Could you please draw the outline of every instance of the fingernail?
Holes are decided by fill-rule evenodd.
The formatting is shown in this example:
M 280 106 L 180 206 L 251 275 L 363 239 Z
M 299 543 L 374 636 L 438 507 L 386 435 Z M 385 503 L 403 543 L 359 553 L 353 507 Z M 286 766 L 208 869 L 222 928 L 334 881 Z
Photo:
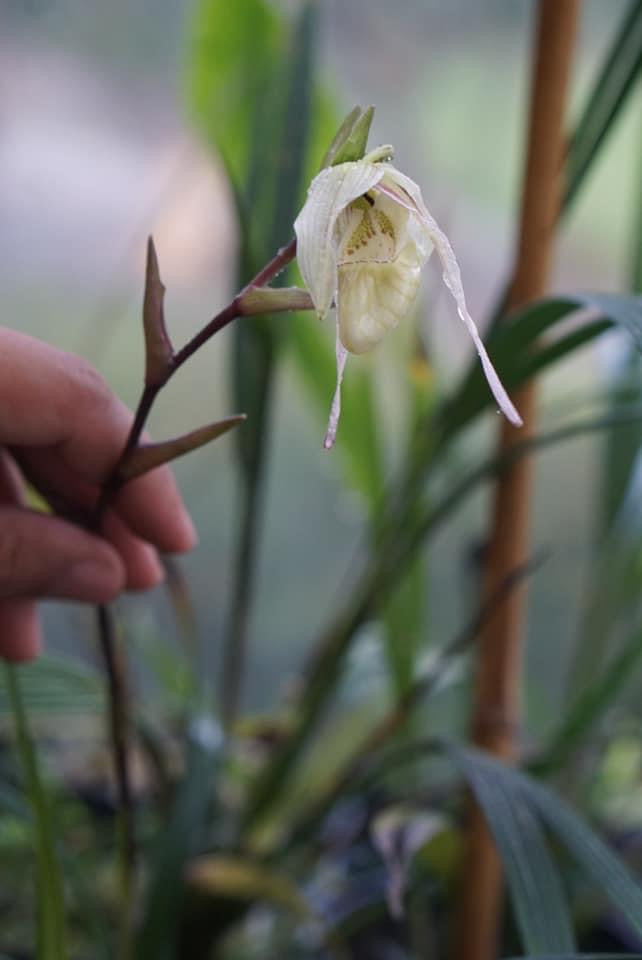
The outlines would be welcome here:
M 18 600 L 0 603 L 0 656 L 8 661 L 23 662 L 34 659 L 42 651 L 42 635 L 35 603 L 29 601 Z
M 157 553 L 153 548 L 147 546 L 143 554 L 142 553 L 134 570 L 129 572 L 127 583 L 127 590 L 134 592 L 145 591 L 153 588 L 159 585 L 165 578 L 165 572 Z
M 180 550 L 179 552 L 185 551 L 186 552 L 195 548 L 198 543 L 198 535 L 196 529 L 190 516 L 185 509 L 182 515 L 182 540 Z
M 155 550 L 149 559 L 150 563 L 150 577 L 154 578 L 154 585 L 158 585 L 165 580 L 165 570 Z
M 57 597 L 95 603 L 107 602 L 117 595 L 123 587 L 123 576 L 114 563 L 102 563 L 93 559 L 83 561 L 77 561 L 60 573 L 51 585 L 51 594 Z

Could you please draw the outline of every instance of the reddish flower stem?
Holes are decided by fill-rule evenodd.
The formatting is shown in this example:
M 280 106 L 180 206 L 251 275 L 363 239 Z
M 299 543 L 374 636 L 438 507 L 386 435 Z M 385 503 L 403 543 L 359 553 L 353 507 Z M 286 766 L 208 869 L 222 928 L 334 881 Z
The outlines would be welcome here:
M 97 620 L 100 646 L 107 674 L 109 703 L 109 729 L 117 786 L 123 857 L 123 878 L 124 900 L 128 900 L 132 891 L 136 852 L 133 809 L 133 797 L 129 774 L 128 759 L 129 723 L 126 665 L 118 652 L 113 619 L 109 608 L 102 606 L 97 608 Z M 264 286 L 274 279 L 296 256 L 296 240 L 292 240 L 288 245 L 280 249 L 255 277 L 173 357 L 164 373 L 153 383 L 146 383 L 142 391 L 127 439 L 118 458 L 103 484 L 89 524 L 92 529 L 99 530 L 105 511 L 124 482 L 121 469 L 126 460 L 138 445 L 154 402 L 159 392 L 182 365 L 201 347 L 217 333 L 243 313 L 240 304 L 243 294 L 252 288 Z M 124 934 L 127 941 L 129 931 Z

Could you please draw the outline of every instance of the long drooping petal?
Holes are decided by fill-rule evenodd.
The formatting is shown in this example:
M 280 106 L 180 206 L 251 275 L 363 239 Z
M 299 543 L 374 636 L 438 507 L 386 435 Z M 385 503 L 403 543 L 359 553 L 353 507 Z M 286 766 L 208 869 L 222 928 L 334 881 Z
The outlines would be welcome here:
M 347 206 L 378 183 L 386 171 L 381 164 L 360 162 L 344 163 L 322 170 L 311 183 L 306 201 L 294 224 L 297 241 L 297 258 L 302 275 L 319 316 L 322 320 L 329 310 L 337 289 L 337 266 L 334 231 L 338 216 Z
M 336 385 L 324 441 L 324 448 L 328 450 L 332 448 L 335 442 L 341 410 L 341 389 L 348 352 L 341 341 L 338 322 L 337 321 L 336 336 Z
M 420 190 L 412 180 L 392 167 L 388 167 L 384 181 L 379 184 L 377 189 L 391 197 L 415 213 L 425 227 L 436 250 L 442 265 L 444 282 L 456 302 L 458 315 L 465 325 L 476 347 L 487 381 L 500 408 L 510 422 L 517 426 L 522 426 L 522 420 L 501 382 L 490 359 L 476 326 L 467 308 L 459 266 L 449 240 L 425 206 Z

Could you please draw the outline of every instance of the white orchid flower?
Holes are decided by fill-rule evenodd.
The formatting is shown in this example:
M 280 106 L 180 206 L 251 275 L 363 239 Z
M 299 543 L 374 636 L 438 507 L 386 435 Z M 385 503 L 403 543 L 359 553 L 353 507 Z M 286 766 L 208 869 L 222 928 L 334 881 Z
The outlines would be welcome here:
M 297 257 L 301 272 L 319 317 L 324 319 L 334 302 L 336 309 L 336 344 L 337 382 L 324 443 L 326 450 L 334 445 L 340 415 L 341 387 L 347 355 L 364 353 L 370 350 L 407 315 L 417 294 L 421 270 L 435 248 L 441 261 L 444 282 L 455 300 L 458 313 L 474 342 L 487 380 L 499 407 L 512 423 L 519 426 L 523 422 L 500 381 L 467 308 L 458 264 L 449 241 L 425 206 L 418 185 L 388 163 L 378 162 L 392 154 L 392 147 L 381 147 L 360 161 L 343 163 L 323 169 L 311 183 L 306 202 L 294 224 L 297 240 Z

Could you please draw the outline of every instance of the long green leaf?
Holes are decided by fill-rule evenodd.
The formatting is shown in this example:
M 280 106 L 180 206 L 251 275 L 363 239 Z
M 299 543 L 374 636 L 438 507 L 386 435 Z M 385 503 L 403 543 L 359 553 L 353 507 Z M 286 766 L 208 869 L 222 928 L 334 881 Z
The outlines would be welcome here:
M 301 812 L 294 819 L 288 815 L 286 846 L 280 848 L 280 856 L 304 844 L 321 829 L 322 821 L 337 802 L 351 791 L 365 792 L 362 781 L 374 759 L 394 738 L 419 705 L 435 691 L 454 665 L 471 647 L 499 601 L 512 591 L 543 562 L 544 555 L 534 557 L 511 573 L 488 599 L 479 607 L 457 635 L 446 645 L 435 651 L 429 666 L 424 666 L 420 673 L 378 722 L 360 738 L 356 747 L 332 777 L 326 778 L 322 790 L 312 789 Z
M 383 533 L 374 559 L 316 646 L 308 670 L 296 726 L 290 736 L 277 748 L 260 775 L 251 796 L 246 814 L 246 824 L 253 822 L 266 807 L 274 803 L 287 772 L 297 759 L 332 694 L 353 636 L 375 607 L 385 602 L 393 585 L 407 568 L 423 542 L 479 483 L 491 478 L 507 466 L 505 459 L 492 458 L 473 470 L 436 502 L 420 506 L 424 480 L 431 467 L 430 445 L 425 456 L 418 453 L 413 475 L 402 479 L 399 489 L 386 496 L 386 503 L 393 505 L 382 524 Z M 603 313 L 599 321 L 591 320 L 589 326 L 592 336 L 597 336 L 611 325 L 621 325 L 638 341 L 642 328 L 642 297 L 609 297 L 592 295 L 543 301 L 513 316 L 509 325 L 495 333 L 495 342 L 502 345 L 506 336 L 513 344 L 518 330 L 524 345 L 537 339 L 544 328 L 549 330 L 582 307 Z M 442 446 L 453 439 L 454 435 L 490 404 L 488 389 L 476 365 L 454 396 L 439 413 Z M 563 428 L 514 448 L 510 455 L 520 457 L 583 432 L 604 429 L 637 419 L 635 415 L 597 418 Z M 498 371 L 501 377 L 510 359 L 499 350 Z M 559 360 L 562 354 L 558 350 L 547 354 L 550 363 Z M 547 346 L 533 348 L 533 357 L 538 357 L 538 350 L 549 351 Z M 572 350 L 577 343 L 566 340 L 567 348 Z M 431 434 L 425 444 L 434 442 Z
M 194 716 L 188 735 L 186 769 L 177 791 L 167 825 L 160 835 L 157 845 L 151 856 L 151 878 L 135 955 L 138 960 L 171 960 L 175 955 L 175 947 L 181 923 L 185 896 L 184 869 L 189 859 L 197 854 L 205 840 L 206 815 L 210 804 L 212 783 L 220 753 L 221 736 L 213 720 L 205 715 Z
M 602 537 L 611 529 L 629 487 L 636 458 L 642 443 L 642 428 L 633 428 L 629 431 L 621 431 L 617 437 L 609 437 L 605 440 L 601 476 L 601 512 L 598 535 Z M 631 235 L 630 289 L 635 293 L 642 294 L 642 124 L 640 124 L 637 161 L 634 165 L 634 193 L 633 218 Z M 622 364 L 617 378 L 618 382 L 636 390 L 642 398 L 642 358 L 639 352 L 631 349 Z M 642 105 L 641 97 L 638 96 L 638 110 Z M 642 121 L 642 110 L 638 111 Z
M 599 514 L 597 535 L 602 545 L 608 543 L 616 533 L 615 525 L 618 521 L 620 513 L 630 494 L 631 485 L 634 480 L 634 469 L 639 450 L 642 445 L 642 427 L 633 424 L 630 429 L 605 439 L 601 465 Z M 615 407 L 619 401 L 618 394 L 624 389 L 630 394 L 632 403 L 642 401 L 642 356 L 637 350 L 630 348 L 612 388 L 613 397 L 612 402 Z
M 104 708 L 104 687 L 102 681 L 93 668 L 72 657 L 43 654 L 37 661 L 21 666 L 20 679 L 20 691 L 25 710 L 31 713 L 98 713 Z M 6 673 L 0 680 L 0 717 L 10 714 L 13 710 L 8 677 Z
M 235 403 L 248 414 L 248 426 L 238 437 L 239 468 L 241 476 L 241 519 L 236 548 L 235 574 L 231 592 L 231 604 L 224 652 L 221 691 L 224 719 L 230 723 L 238 709 L 245 666 L 249 612 L 251 608 L 261 509 L 261 496 L 271 423 L 271 404 L 276 372 L 281 325 L 266 317 L 249 323 L 237 324 L 234 331 L 234 360 L 232 390 Z M 284 57 L 276 75 L 283 94 L 267 113 L 270 120 L 269 129 L 253 139 L 251 146 L 252 167 L 256 172 L 248 186 L 253 219 L 253 248 L 248 252 L 248 238 L 244 237 L 245 256 L 242 270 L 253 274 L 277 247 L 290 239 L 294 219 L 299 206 L 308 147 L 313 80 L 313 62 L 317 5 L 305 0 L 290 39 L 289 55 Z M 276 282 L 284 282 L 284 274 Z
M 523 945 L 529 954 L 572 951 L 575 945 L 567 904 L 559 875 L 551 859 L 540 825 L 524 800 L 505 774 L 505 769 L 496 764 L 489 764 L 484 756 L 452 746 L 449 751 L 473 792 L 483 812 L 498 848 L 506 874 L 516 919 Z
M 400 578 L 388 601 L 382 608 L 382 620 L 385 628 L 384 647 L 390 670 L 393 693 L 396 700 L 405 695 L 412 683 L 417 669 L 419 655 L 429 644 L 430 619 L 428 615 L 429 597 L 428 573 L 429 569 L 428 558 L 425 552 L 419 551 L 410 563 L 407 571 Z M 409 401 L 409 411 L 406 444 L 406 460 L 411 461 L 413 454 L 413 448 L 437 401 L 435 383 L 422 340 L 417 335 L 408 365 L 407 390 Z M 379 527 L 384 498 L 380 496 L 376 504 L 375 530 Z
M 565 188 L 562 201 L 562 208 L 565 212 L 570 208 L 580 189 L 586 176 L 623 107 L 639 76 L 642 63 L 642 0 L 631 0 L 613 42 L 597 75 L 583 111 L 571 138 L 565 165 Z
M 67 957 L 65 908 L 63 894 L 63 882 L 55 850 L 53 825 L 49 800 L 41 779 L 35 745 L 31 737 L 27 716 L 22 700 L 18 667 L 5 666 L 5 675 L 15 726 L 18 749 L 23 769 L 27 797 L 33 813 L 35 832 L 37 911 L 37 960 L 63 960 Z
M 435 531 L 464 499 L 481 483 L 491 479 L 519 458 L 587 433 L 611 428 L 642 418 L 642 412 L 639 408 L 622 414 L 583 420 L 530 439 L 512 448 L 509 455 L 492 457 L 470 471 L 438 501 L 426 505 L 423 511 L 417 511 L 415 524 L 405 539 L 382 550 L 372 561 L 351 593 L 347 604 L 338 614 L 322 636 L 309 667 L 300 702 L 296 725 L 290 735 L 276 748 L 251 789 L 244 817 L 244 825 L 249 828 L 264 812 L 275 804 L 287 783 L 287 775 L 299 757 L 333 693 L 352 639 L 357 629 L 369 616 L 374 606 L 385 602 L 393 585 L 391 570 L 403 571 L 427 536 Z
M 511 772 L 511 779 L 523 789 L 524 794 L 550 828 L 583 868 L 586 873 L 611 901 L 614 906 L 627 920 L 633 930 L 642 937 L 642 889 L 630 872 L 597 835 L 588 828 L 573 810 L 547 788 L 521 773 Z
M 409 689 L 414 677 L 417 657 L 425 642 L 426 610 L 428 589 L 424 556 L 419 552 L 411 561 L 407 572 L 399 581 L 383 611 L 383 617 L 386 633 L 384 650 L 388 661 L 393 695 L 398 699 Z
M 642 297 L 595 294 L 583 294 L 542 300 L 508 317 L 506 322 L 493 330 L 487 342 L 489 352 L 500 376 L 512 388 L 518 387 L 537 372 L 542 371 L 580 346 L 603 333 L 611 326 L 621 327 L 627 331 L 638 349 L 642 344 Z M 492 406 L 493 401 L 476 357 L 454 393 L 444 405 L 439 414 L 446 438 L 450 438 L 482 412 Z M 564 343 L 552 342 L 540 343 L 541 334 L 551 331 L 578 311 L 591 311 L 594 315 L 565 338 Z
M 460 747 L 444 741 L 440 746 L 459 763 L 463 753 L 470 762 L 483 766 L 491 774 L 501 777 L 507 788 L 513 795 L 515 805 L 526 802 L 530 806 L 573 856 L 586 873 L 626 919 L 635 932 L 642 935 L 642 889 L 628 869 L 564 801 L 545 786 L 522 773 L 508 767 L 489 755 L 473 749 Z
M 215 854 L 203 855 L 194 859 L 187 867 L 186 875 L 188 884 L 204 894 L 214 899 L 243 900 L 249 903 L 265 902 L 284 908 L 292 913 L 299 919 L 311 919 L 312 914 L 308 905 L 294 883 L 284 874 L 246 857 Z
M 416 759 L 419 752 L 446 753 L 467 776 L 466 767 L 483 770 L 489 779 L 493 776 L 501 780 L 505 788 L 505 795 L 518 812 L 525 804 L 570 853 L 599 890 L 604 893 L 637 934 L 642 934 L 642 888 L 626 866 L 562 799 L 541 783 L 484 752 L 451 740 L 435 738 L 407 744 L 380 759 L 371 775 L 376 781 L 383 775 L 389 776 L 395 768 Z
M 588 687 L 582 691 L 570 708 L 559 729 L 553 736 L 542 757 L 535 762 L 533 766 L 538 772 L 560 769 L 582 741 L 602 718 L 607 710 L 615 701 L 625 685 L 633 678 L 635 670 L 642 658 L 642 631 L 636 631 L 599 677 Z
M 230 179 L 237 185 L 245 185 L 250 174 L 251 160 L 250 146 L 259 105 L 263 104 L 266 92 L 274 88 L 275 71 L 283 39 L 283 25 L 280 18 L 265 0 L 243 0 L 230 4 L 214 0 L 199 0 L 194 11 L 187 78 L 188 100 L 196 123 L 208 142 L 215 146 L 224 160 Z
M 632 226 L 630 285 L 632 291 L 642 294 L 642 122 L 638 134 L 638 159 L 635 165 L 634 182 L 637 186 L 635 197 L 634 220 Z M 638 109 L 640 106 L 641 94 L 638 98 Z M 642 120 L 642 109 L 640 113 Z

